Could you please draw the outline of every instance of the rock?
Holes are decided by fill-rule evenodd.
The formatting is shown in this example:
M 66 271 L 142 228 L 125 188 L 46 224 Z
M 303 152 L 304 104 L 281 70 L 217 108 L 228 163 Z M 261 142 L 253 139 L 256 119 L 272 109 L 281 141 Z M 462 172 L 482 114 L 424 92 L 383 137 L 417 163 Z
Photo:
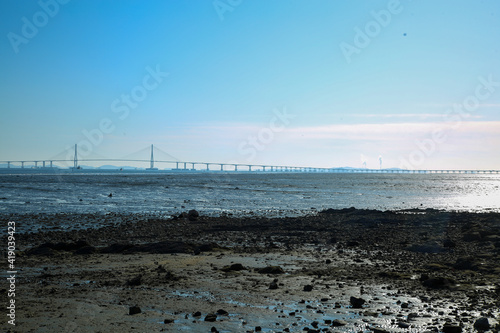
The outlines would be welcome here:
M 362 308 L 362 306 L 366 301 L 364 299 L 351 296 L 350 299 L 350 304 L 351 304 L 353 308 Z
M 113 195 L 112 193 L 111 193 L 107 196 L 111 198 Z
M 138 314 L 142 312 L 140 308 L 141 307 L 136 306 L 132 306 L 130 307 L 129 308 L 129 315 L 133 315 Z
M 219 333 L 219 332 L 215 327 L 211 327 L 211 332 L 214 333 Z
M 219 315 L 228 316 L 229 314 L 228 312 L 222 309 L 218 309 L 216 313 Z
M 187 215 L 188 215 L 189 222 L 190 221 L 197 221 L 197 220 L 199 216 L 199 212 L 195 210 L 189 210 Z
M 208 314 L 204 319 L 204 321 L 211 322 L 215 322 L 217 318 L 217 315 L 215 314 Z
M 332 321 L 331 325 L 335 327 L 344 326 L 348 324 L 346 321 L 340 319 L 336 319 Z
M 202 315 L 200 311 L 197 311 L 193 313 L 193 317 L 200 317 Z
M 168 319 L 164 319 L 164 324 L 167 324 L 174 323 L 174 319 L 172 319 L 166 318 Z
M 443 326 L 442 331 L 444 333 L 460 333 L 462 332 L 462 328 L 461 327 L 457 325 L 449 324 L 448 323 Z
M 277 281 L 274 281 L 270 283 L 269 288 L 269 289 L 273 290 L 278 289 L 278 286 Z
M 484 317 L 480 317 L 482 318 L 477 319 L 474 324 L 474 328 L 481 331 L 481 330 L 484 331 L 489 330 L 491 326 L 488 318 Z
M 257 269 L 257 272 L 261 274 L 283 274 L 285 273 L 283 269 L 279 266 L 268 266 L 263 268 Z
M 375 333 L 390 333 L 390 332 L 384 329 L 377 327 L 372 327 L 371 330 Z
M 433 289 L 449 288 L 451 286 L 455 284 L 455 281 L 451 279 L 442 277 L 434 277 L 423 281 L 422 284 L 426 287 Z
M 223 267 L 221 270 L 225 272 L 236 271 L 246 270 L 246 267 L 239 263 L 234 263 L 236 264 L 231 264 L 233 265 Z
M 255 328 L 255 332 L 261 332 L 262 330 L 263 329 L 259 326 L 256 326 Z
M 410 327 L 411 326 L 407 323 L 402 322 L 398 322 L 398 324 L 397 324 L 399 328 L 401 328 L 406 329 Z
M 142 275 L 139 275 L 133 278 L 128 281 L 127 280 L 127 285 L 130 286 L 137 286 L 141 285 L 142 281 Z
M 306 285 L 303 287 L 303 291 L 308 292 L 312 291 L 313 290 L 313 286 L 311 285 Z

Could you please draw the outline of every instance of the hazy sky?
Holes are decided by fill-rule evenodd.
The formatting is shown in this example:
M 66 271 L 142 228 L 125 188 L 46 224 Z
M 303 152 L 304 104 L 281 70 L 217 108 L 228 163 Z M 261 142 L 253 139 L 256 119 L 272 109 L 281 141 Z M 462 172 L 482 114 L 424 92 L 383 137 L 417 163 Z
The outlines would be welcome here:
M 357 167 L 404 167 L 414 169 L 500 169 L 500 1 L 454 1 L 242 0 L 111 1 L 53 0 L 29 1 L 5 0 L 0 3 L 0 160 L 65 158 L 68 148 L 78 143 L 82 158 L 101 157 L 116 158 L 139 157 L 137 152 L 153 143 L 177 159 L 216 162 L 281 164 L 326 167 L 352 166 Z M 142 157 L 148 158 L 148 151 L 142 151 Z

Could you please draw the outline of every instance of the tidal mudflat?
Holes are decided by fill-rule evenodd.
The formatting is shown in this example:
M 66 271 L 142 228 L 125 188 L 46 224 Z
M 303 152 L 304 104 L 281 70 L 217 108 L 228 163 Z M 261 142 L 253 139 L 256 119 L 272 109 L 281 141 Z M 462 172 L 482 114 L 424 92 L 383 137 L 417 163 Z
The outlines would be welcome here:
M 102 228 L 65 231 L 56 229 L 18 235 L 20 250 L 17 254 L 18 279 L 16 296 L 17 322 L 15 329 L 3 325 L 4 330 L 28 332 L 332 332 L 500 332 L 500 213 L 457 213 L 434 210 L 381 211 L 352 209 L 327 210 L 309 216 L 281 218 L 204 217 L 194 213 L 170 217 L 152 217 L 130 214 L 108 214 L 99 217 Z M 88 215 L 70 214 L 58 215 L 16 214 L 16 221 L 39 219 L 40 226 L 46 221 L 89 219 Z

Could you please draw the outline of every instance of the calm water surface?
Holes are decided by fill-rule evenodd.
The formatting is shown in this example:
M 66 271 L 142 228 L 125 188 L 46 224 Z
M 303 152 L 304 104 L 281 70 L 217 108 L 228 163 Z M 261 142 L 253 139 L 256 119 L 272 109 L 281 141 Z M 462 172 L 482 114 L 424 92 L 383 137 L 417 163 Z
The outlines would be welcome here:
M 433 208 L 452 211 L 491 211 L 500 212 L 500 175 L 454 174 L 350 174 L 242 173 L 108 173 L 17 174 L 0 174 L 0 213 L 45 213 L 68 212 L 91 213 L 102 212 L 174 214 L 184 210 L 195 209 L 206 215 L 217 215 L 223 213 L 231 213 L 238 215 L 290 216 L 311 213 L 321 209 L 350 207 L 387 210 L 395 210 L 417 208 Z

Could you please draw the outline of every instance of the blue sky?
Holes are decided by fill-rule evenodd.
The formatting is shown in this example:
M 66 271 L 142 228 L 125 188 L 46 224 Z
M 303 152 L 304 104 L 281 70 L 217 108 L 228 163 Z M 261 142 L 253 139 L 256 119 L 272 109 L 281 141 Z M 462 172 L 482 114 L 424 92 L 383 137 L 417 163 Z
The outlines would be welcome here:
M 385 167 L 402 167 L 416 169 L 500 169 L 500 1 L 333 1 L 327 0 L 105 1 L 55 0 L 25 1 L 7 0 L 0 2 L 0 148 L 0 160 L 20 160 L 62 158 L 72 155 L 67 150 L 77 142 L 83 158 L 101 157 L 120 158 L 144 153 L 136 153 L 152 143 L 179 160 L 262 164 L 281 164 L 326 167 L 350 166 Z

